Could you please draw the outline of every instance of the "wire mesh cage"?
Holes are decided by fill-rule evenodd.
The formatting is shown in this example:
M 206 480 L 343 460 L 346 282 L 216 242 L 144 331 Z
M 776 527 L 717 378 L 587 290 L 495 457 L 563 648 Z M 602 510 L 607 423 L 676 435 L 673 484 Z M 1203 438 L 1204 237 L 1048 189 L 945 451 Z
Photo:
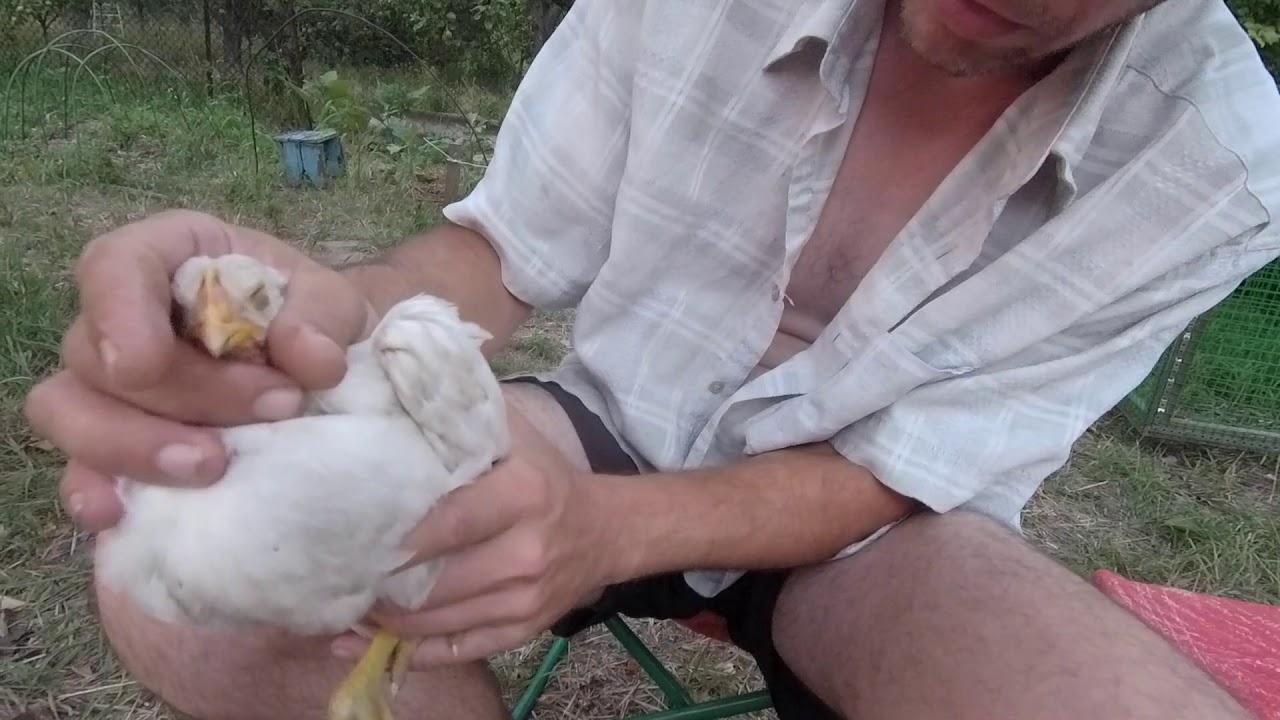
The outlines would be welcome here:
M 1151 437 L 1267 453 L 1280 453 L 1280 260 L 1255 273 L 1217 307 L 1194 320 L 1162 357 L 1150 375 L 1121 403 L 1121 410 L 1141 433 Z

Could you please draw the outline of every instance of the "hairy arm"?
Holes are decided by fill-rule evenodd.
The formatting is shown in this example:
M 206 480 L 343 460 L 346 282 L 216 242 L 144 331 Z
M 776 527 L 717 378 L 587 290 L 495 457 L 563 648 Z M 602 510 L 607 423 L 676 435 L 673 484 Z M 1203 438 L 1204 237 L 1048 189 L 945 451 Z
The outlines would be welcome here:
M 644 481 L 595 475 L 596 504 L 617 531 L 618 581 L 656 573 L 701 568 L 760 569 L 801 566 L 821 562 L 886 525 L 903 518 L 915 508 L 915 502 L 885 487 L 867 470 L 849 462 L 825 443 L 771 452 L 719 468 L 646 475 Z
M 427 293 L 447 299 L 456 304 L 462 317 L 483 327 L 495 337 L 484 346 L 485 354 L 491 356 L 503 347 L 517 328 L 528 318 L 532 308 L 511 294 L 504 285 L 499 257 L 487 240 L 475 231 L 448 223 L 421 235 L 412 237 L 380 257 L 349 266 L 342 273 L 367 297 L 376 316 L 380 317 L 395 303 L 419 293 Z
M 425 606 L 413 612 L 380 614 L 377 619 L 392 630 L 425 638 L 415 658 L 419 666 L 478 659 L 527 641 L 607 586 L 657 574 L 702 569 L 769 569 L 806 566 L 821 562 L 912 512 L 916 502 L 894 493 L 825 443 L 776 451 L 718 468 L 624 477 L 574 472 L 552 446 L 528 429 L 518 413 L 512 414 L 517 446 L 523 437 L 526 452 L 445 498 L 414 532 L 409 544 L 424 558 L 453 554 Z

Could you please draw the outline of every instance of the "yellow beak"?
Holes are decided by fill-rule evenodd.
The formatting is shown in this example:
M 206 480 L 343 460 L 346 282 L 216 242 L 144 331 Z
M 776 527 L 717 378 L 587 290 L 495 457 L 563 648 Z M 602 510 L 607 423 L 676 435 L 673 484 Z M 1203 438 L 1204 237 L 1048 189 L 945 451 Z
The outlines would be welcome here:
M 213 357 L 217 358 L 227 355 L 251 354 L 259 349 L 265 338 L 265 329 L 240 317 L 232 306 L 228 293 L 221 284 L 215 269 L 209 267 L 204 273 L 196 300 L 194 329 L 197 338 Z

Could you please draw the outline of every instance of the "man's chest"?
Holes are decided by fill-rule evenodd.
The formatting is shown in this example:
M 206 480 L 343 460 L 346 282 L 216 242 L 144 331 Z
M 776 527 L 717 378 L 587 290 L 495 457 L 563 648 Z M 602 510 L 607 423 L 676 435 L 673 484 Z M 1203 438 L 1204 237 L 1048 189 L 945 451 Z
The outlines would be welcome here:
M 858 157 L 860 149 L 852 145 L 811 235 L 805 242 L 790 275 L 787 292 L 793 310 L 823 325 L 830 321 L 846 302 L 863 277 L 868 273 L 919 204 L 910 187 L 919 183 L 919 178 L 907 183 L 876 166 L 874 158 Z M 866 148 L 871 155 L 881 154 L 879 148 Z
M 906 225 L 987 129 L 987 123 L 954 123 L 942 128 L 896 118 L 892 99 L 878 95 L 875 82 L 857 119 L 817 222 L 792 268 L 787 291 L 794 311 L 824 325 L 831 321 Z

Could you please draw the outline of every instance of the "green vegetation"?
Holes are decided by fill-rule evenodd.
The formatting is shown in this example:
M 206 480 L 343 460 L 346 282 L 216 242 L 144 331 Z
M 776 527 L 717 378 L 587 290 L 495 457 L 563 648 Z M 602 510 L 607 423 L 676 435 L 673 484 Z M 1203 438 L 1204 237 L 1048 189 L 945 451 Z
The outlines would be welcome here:
M 1227 0 L 1230 6 L 1259 47 L 1263 57 L 1274 75 L 1280 68 L 1280 0 Z
M 1031 537 L 1080 573 L 1106 567 L 1136 579 L 1268 603 L 1280 603 L 1280 496 L 1276 495 L 1280 458 L 1179 446 L 1135 443 L 1124 422 L 1110 418 L 1099 424 L 1079 443 L 1068 465 L 1048 481 L 1029 509 L 1024 522 Z

